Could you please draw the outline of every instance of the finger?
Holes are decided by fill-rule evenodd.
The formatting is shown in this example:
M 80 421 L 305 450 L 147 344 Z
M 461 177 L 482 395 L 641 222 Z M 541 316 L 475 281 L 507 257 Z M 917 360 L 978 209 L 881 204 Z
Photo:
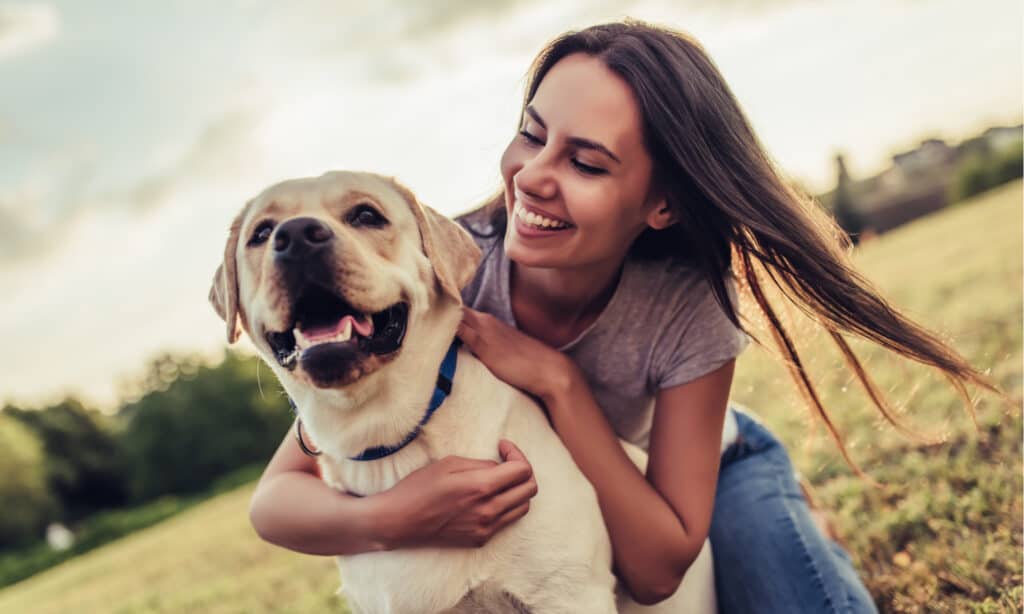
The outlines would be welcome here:
M 491 533 L 492 537 L 510 524 L 526 515 L 529 510 L 529 502 L 515 507 L 509 510 L 500 516 L 491 527 Z
M 476 459 L 452 455 L 446 457 L 440 461 L 445 465 L 449 472 L 454 473 L 460 473 L 469 471 L 473 471 L 491 468 L 498 466 L 497 462 L 491 460 L 481 459 Z
M 529 502 L 537 493 L 537 485 L 535 480 L 530 479 L 507 489 L 499 493 L 480 505 L 485 505 L 499 518 L 508 511 L 521 506 Z
M 479 335 L 477 331 L 463 322 L 459 323 L 456 334 L 470 350 L 475 353 L 475 347 L 479 339 Z
M 524 454 L 515 444 L 508 440 L 503 439 L 499 441 L 498 449 L 500 457 L 505 461 L 518 460 L 528 462 Z
M 477 498 L 485 498 L 527 481 L 532 477 L 532 467 L 525 461 L 509 461 L 490 468 L 485 468 L 473 471 L 467 471 L 460 474 L 464 479 L 463 486 L 471 492 Z
M 474 325 L 478 323 L 483 314 L 480 312 L 468 306 L 463 306 L 462 313 L 462 321 L 470 325 Z

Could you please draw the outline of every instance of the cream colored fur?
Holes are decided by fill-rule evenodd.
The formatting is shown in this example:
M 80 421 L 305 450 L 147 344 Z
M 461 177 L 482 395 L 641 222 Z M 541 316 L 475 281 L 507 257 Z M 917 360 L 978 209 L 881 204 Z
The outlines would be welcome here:
M 223 264 L 214 280 L 210 301 L 226 321 L 230 341 L 244 328 L 296 404 L 306 433 L 323 454 L 319 457 L 324 480 L 336 489 L 368 496 L 390 488 L 413 471 L 450 455 L 497 460 L 498 441 L 505 437 L 518 445 L 531 463 L 539 487 L 528 514 L 478 548 L 420 548 L 338 557 L 344 594 L 355 612 L 378 613 L 477 612 L 591 613 L 634 612 L 715 612 L 715 601 L 710 554 L 707 544 L 674 597 L 654 607 L 642 607 L 615 590 L 610 544 L 594 490 L 573 461 L 537 405 L 527 396 L 497 379 L 471 353 L 460 349 L 452 393 L 413 442 L 397 453 L 376 461 L 360 462 L 348 459 L 366 448 L 400 441 L 420 420 L 432 394 L 439 366 L 462 316 L 458 291 L 471 277 L 479 255 L 469 236 L 456 224 L 422 205 L 404 188 L 389 179 L 367 174 L 339 172 L 316 178 L 291 181 L 271 187 L 247 205 L 233 225 Z M 367 366 L 367 374 L 341 388 L 318 388 L 299 366 L 291 372 L 278 364 L 263 335 L 285 326 L 280 285 L 268 247 L 261 251 L 246 245 L 254 226 L 269 215 L 278 223 L 300 215 L 319 217 L 338 237 L 339 288 L 350 304 L 373 313 L 401 300 L 409 303 L 408 327 L 403 345 L 392 360 Z M 368 201 L 389 220 L 387 233 L 353 228 L 344 223 L 347 208 Z M 647 463 L 642 450 L 630 448 L 630 454 L 641 468 Z

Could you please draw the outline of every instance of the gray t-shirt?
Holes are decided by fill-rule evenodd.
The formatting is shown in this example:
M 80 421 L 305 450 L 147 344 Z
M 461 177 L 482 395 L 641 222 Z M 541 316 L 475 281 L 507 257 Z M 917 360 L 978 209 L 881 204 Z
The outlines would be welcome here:
M 647 450 L 653 417 L 655 396 L 659 390 L 684 384 L 713 371 L 738 355 L 749 342 L 746 335 L 733 324 L 716 301 L 709 285 L 696 269 L 673 261 L 627 258 L 613 296 L 597 319 L 575 339 L 559 349 L 572 358 L 585 374 L 598 404 L 619 436 Z M 512 326 L 516 326 L 510 299 L 510 262 L 504 253 L 502 238 L 475 238 L 484 255 L 475 278 L 462 292 L 463 301 L 472 308 L 489 313 Z M 734 422 L 730 413 L 723 436 L 723 448 L 734 439 Z M 734 281 L 730 277 L 727 286 L 734 305 L 736 300 Z

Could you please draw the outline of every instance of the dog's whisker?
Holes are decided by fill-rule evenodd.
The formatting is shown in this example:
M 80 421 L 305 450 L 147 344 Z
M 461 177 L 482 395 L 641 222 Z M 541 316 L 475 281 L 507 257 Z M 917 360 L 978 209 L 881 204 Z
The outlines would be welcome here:
M 256 374 L 258 391 L 260 396 L 261 400 L 265 400 L 265 395 L 262 386 L 261 377 L 261 373 L 260 369 L 262 361 L 258 361 L 257 364 Z

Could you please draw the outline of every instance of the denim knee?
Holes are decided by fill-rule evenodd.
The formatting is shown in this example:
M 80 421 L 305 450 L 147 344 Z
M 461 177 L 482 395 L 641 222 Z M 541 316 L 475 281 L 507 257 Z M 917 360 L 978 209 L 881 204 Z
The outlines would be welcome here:
M 735 441 L 723 452 L 720 462 L 722 468 L 755 453 L 760 453 L 775 448 L 782 450 L 784 458 L 786 456 L 782 445 L 774 435 L 746 410 L 740 408 L 734 405 L 730 409 L 735 415 L 738 433 Z
M 817 529 L 793 473 L 793 468 L 785 449 L 767 429 L 748 415 L 737 411 L 739 437 L 723 454 L 710 535 L 714 554 L 716 582 L 720 612 L 874 612 L 874 606 L 849 559 L 833 550 L 839 548 Z

